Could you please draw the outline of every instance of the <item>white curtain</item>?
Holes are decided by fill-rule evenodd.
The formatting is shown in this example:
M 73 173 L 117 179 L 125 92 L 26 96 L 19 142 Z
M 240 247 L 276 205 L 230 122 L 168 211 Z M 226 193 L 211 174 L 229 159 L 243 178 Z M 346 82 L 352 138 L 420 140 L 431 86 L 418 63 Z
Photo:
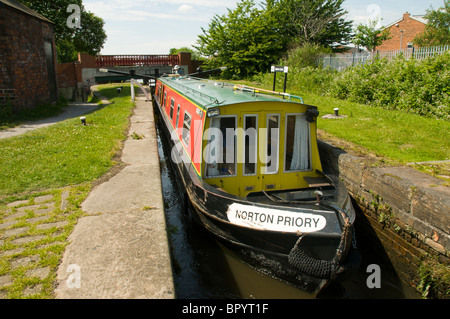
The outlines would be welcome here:
M 295 115 L 295 125 L 294 140 L 293 155 L 291 163 L 290 170 L 305 170 L 310 169 L 309 164 L 309 126 L 305 116 L 299 115 Z

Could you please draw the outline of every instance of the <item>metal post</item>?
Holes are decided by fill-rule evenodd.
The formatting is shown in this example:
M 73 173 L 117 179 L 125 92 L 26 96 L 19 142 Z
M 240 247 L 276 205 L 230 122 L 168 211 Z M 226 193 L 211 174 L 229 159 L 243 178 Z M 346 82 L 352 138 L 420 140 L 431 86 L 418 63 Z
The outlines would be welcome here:
M 134 86 L 132 82 L 131 83 L 131 101 L 135 101 L 135 97 Z
M 276 79 L 276 72 L 274 72 L 273 88 L 273 91 L 275 91 Z

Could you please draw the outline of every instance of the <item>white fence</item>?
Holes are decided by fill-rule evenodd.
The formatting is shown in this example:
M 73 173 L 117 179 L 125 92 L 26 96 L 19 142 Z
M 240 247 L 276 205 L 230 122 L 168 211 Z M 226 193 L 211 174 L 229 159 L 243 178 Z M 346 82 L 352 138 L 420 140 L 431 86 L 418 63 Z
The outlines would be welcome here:
M 428 57 L 444 54 L 445 52 L 450 51 L 450 47 L 448 44 L 447 46 L 414 48 L 416 47 L 399 50 L 367 52 L 354 53 L 340 54 L 335 54 L 324 56 L 322 62 L 324 68 L 330 68 L 341 71 L 354 65 L 368 63 L 375 57 L 392 59 L 402 54 L 407 59 L 413 58 L 418 59 L 424 59 Z

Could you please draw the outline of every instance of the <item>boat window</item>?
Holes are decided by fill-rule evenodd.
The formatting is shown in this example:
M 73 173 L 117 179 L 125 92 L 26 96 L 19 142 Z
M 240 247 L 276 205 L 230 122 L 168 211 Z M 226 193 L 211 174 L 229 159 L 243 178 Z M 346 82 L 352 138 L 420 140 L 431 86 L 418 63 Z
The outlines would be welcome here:
M 279 115 L 273 114 L 267 114 L 267 148 L 266 165 L 265 174 L 274 174 L 278 172 L 279 136 Z
M 311 170 L 310 147 L 310 132 L 309 125 L 304 114 L 286 115 L 286 134 L 285 157 L 285 171 Z
M 159 92 L 158 92 L 159 94 L 158 96 L 159 102 L 160 107 L 163 101 L 163 96 L 164 86 L 161 84 L 159 88 Z
M 187 148 L 189 144 L 190 134 L 191 118 L 192 118 L 190 114 L 189 113 L 185 111 L 184 117 L 183 126 L 182 138 L 185 143 L 185 144 Z
M 235 140 L 236 120 L 236 116 L 226 116 L 222 117 L 214 117 L 210 119 L 210 126 L 208 130 L 208 136 L 207 138 L 209 142 L 205 148 L 206 176 L 208 177 L 225 176 L 232 176 L 236 174 L 236 151 L 235 149 L 236 145 Z
M 173 114 L 175 102 L 173 98 L 171 99 L 170 114 L 170 119 L 173 120 Z
M 176 118 L 175 127 L 179 127 L 178 126 L 180 111 L 180 104 L 178 104 L 177 110 L 177 114 Z
M 243 175 L 252 175 L 256 174 L 257 152 L 257 115 L 244 115 L 244 156 Z
M 164 99 L 162 107 L 164 108 L 166 106 L 167 92 L 164 92 Z

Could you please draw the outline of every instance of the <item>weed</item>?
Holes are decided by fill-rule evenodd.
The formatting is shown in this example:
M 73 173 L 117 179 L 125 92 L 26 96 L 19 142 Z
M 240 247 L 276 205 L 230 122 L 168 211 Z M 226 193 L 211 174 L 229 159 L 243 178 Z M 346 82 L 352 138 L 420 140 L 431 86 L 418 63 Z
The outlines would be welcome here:
M 131 135 L 132 139 L 139 140 L 143 139 L 145 136 L 143 134 L 139 134 L 135 132 L 134 131 Z
M 422 294 L 422 297 L 427 298 L 433 298 L 437 295 L 442 295 L 441 298 L 448 298 L 450 295 L 450 268 L 447 266 L 438 262 L 436 259 L 430 259 L 423 262 L 419 268 L 418 272 L 421 280 L 418 289 Z

